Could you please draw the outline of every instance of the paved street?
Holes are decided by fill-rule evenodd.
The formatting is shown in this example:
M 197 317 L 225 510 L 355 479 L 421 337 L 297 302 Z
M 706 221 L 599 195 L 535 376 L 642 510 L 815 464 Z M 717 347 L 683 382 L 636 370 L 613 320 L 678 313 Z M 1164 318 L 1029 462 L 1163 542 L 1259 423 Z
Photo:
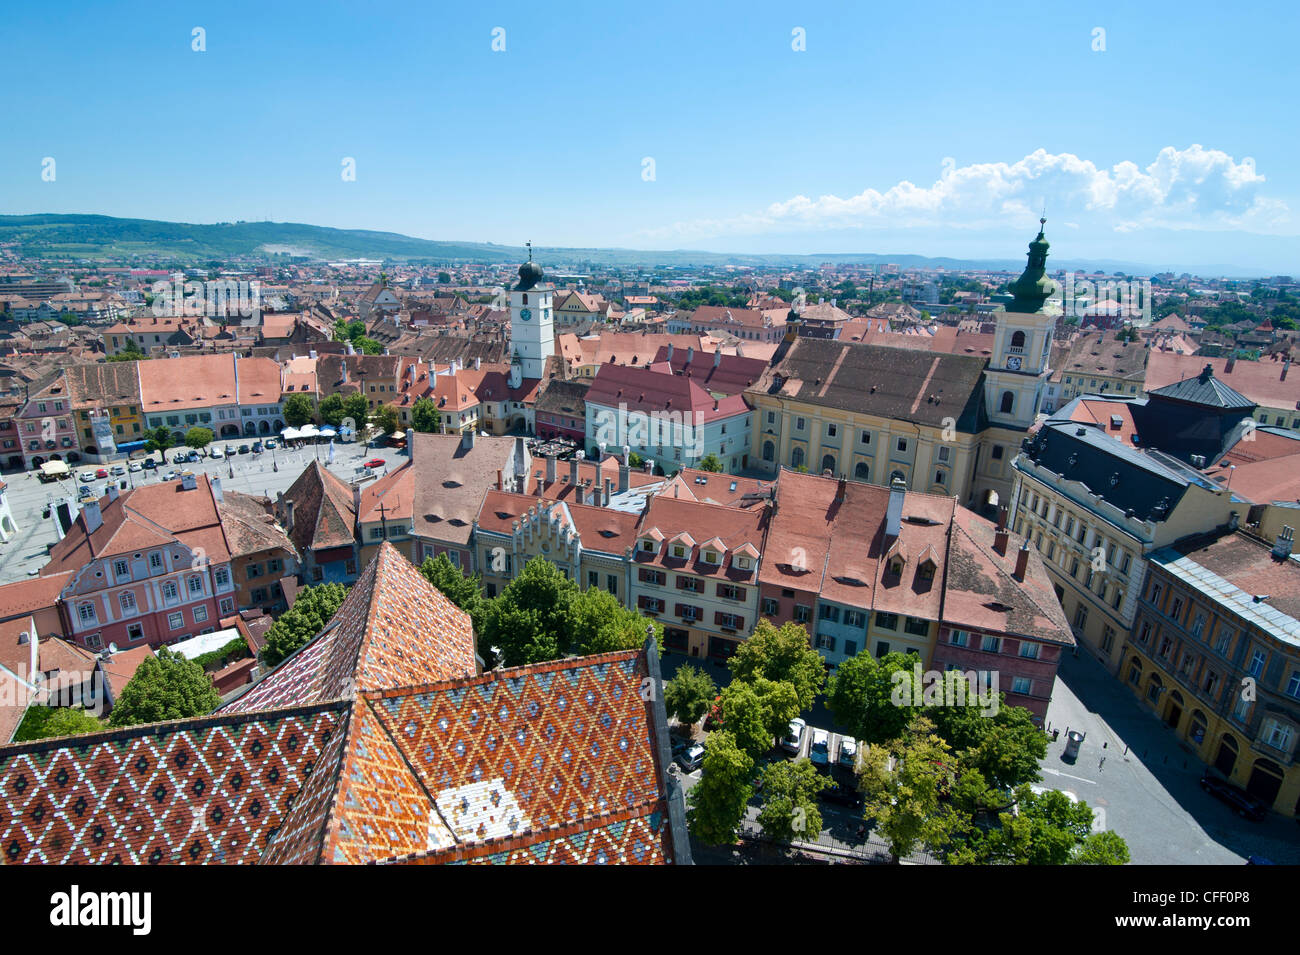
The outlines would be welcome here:
M 0 584 L 22 579 L 35 573 L 48 559 L 48 548 L 59 539 L 53 518 L 42 518 L 43 510 L 57 498 L 76 495 L 81 471 L 99 469 L 97 464 L 77 464 L 72 479 L 50 484 L 41 484 L 33 472 L 4 474 L 10 505 L 18 531 L 8 543 L 0 544 Z M 271 497 L 287 488 L 316 455 L 325 464 L 328 454 L 328 444 L 291 451 L 279 449 L 258 454 L 237 455 L 230 461 L 205 458 L 201 463 L 179 466 L 169 463 L 180 448 L 167 451 L 168 463 L 153 471 L 132 472 L 127 474 L 128 487 L 161 482 L 161 474 L 182 467 L 221 478 L 224 489 Z M 354 444 L 335 444 L 335 461 L 327 467 L 345 481 L 352 480 L 360 463 L 375 457 L 385 459 L 391 469 L 407 459 L 392 448 L 376 449 Z M 108 482 L 101 479 L 88 483 L 97 493 L 104 494 Z

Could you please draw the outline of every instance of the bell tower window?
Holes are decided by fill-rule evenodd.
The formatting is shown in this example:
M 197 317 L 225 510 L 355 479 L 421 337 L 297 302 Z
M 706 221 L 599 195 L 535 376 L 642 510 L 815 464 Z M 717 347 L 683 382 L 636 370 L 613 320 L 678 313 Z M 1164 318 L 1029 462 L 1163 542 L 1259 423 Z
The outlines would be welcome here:
M 1014 400 L 1014 393 L 1010 391 L 1006 391 L 1002 394 L 1000 406 L 1000 413 L 1005 414 L 1011 414 L 1013 410 Z
M 1018 330 L 1012 334 L 1009 349 L 1010 353 L 1017 354 L 1023 353 L 1026 341 L 1026 336 L 1024 331 Z

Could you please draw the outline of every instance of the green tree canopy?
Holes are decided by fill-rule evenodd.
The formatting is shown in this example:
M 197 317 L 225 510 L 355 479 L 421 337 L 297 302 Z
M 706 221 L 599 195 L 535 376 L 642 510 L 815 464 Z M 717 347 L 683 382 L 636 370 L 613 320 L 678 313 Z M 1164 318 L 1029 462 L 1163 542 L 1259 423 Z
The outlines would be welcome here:
M 766 619 L 760 619 L 749 639 L 742 642 L 730 660 L 730 669 L 735 680 L 752 682 L 761 677 L 774 681 L 789 683 L 796 691 L 799 712 L 810 708 L 825 682 L 826 672 L 822 658 L 811 646 L 807 632 L 801 624 L 788 623 L 778 628 Z
M 172 430 L 165 425 L 145 431 L 145 448 L 150 451 L 165 451 L 173 446 L 174 440 Z
M 414 431 L 422 433 L 437 433 L 441 424 L 441 415 L 435 402 L 427 397 L 421 397 L 415 401 L 411 409 L 411 424 Z
M 862 755 L 859 785 L 864 797 L 864 817 L 876 820 L 876 827 L 888 844 L 895 863 L 922 846 L 933 852 L 941 851 L 970 827 L 969 817 L 947 800 L 954 780 L 955 763 L 949 745 L 933 732 L 933 724 L 923 717 L 917 717 L 909 723 L 901 737 L 889 743 L 868 746 Z
M 312 421 L 315 411 L 312 399 L 306 394 L 295 394 L 288 397 L 283 404 L 283 413 L 285 422 L 291 427 L 298 428 Z
M 1022 707 L 1006 705 L 1004 693 L 995 715 L 986 717 L 978 706 L 933 706 L 925 709 L 925 715 L 935 723 L 937 733 L 951 745 L 964 766 L 977 770 L 993 787 L 1010 788 L 1041 780 L 1039 765 L 1046 754 L 1047 738 L 1040 728 L 1034 725 L 1030 712 Z
M 185 436 L 185 442 L 188 447 L 198 450 L 202 449 L 212 442 L 214 436 L 212 430 L 208 428 L 199 426 L 189 428 Z
M 324 397 L 319 404 L 319 413 L 322 421 L 331 426 L 337 428 L 341 425 L 343 418 L 347 415 L 343 396 L 337 393 Z
M 683 664 L 677 670 L 673 677 L 664 684 L 664 695 L 667 712 L 684 724 L 693 725 L 703 718 L 717 695 L 716 685 L 710 675 L 700 668 L 690 664 Z
M 1074 803 L 1058 791 L 1035 793 L 1026 785 L 1017 789 L 1017 811 L 1000 813 L 1000 826 L 990 830 L 972 829 L 969 839 L 949 856 L 949 861 L 957 864 L 1066 865 L 1091 833 L 1093 813 L 1085 802 Z M 1093 852 L 1115 847 L 1094 844 Z
M 1078 846 L 1071 860 L 1071 864 L 1086 865 L 1124 865 L 1130 863 L 1130 852 L 1124 839 L 1114 832 L 1109 830 L 1091 834 Z
M 866 744 L 886 744 L 900 737 L 920 708 L 911 705 L 914 667 L 917 657 L 895 651 L 876 660 L 866 650 L 841 663 L 830 681 L 826 703 L 838 723 L 845 727 L 852 736 Z M 895 695 L 896 687 L 903 690 L 902 695 Z
M 113 707 L 109 719 L 110 725 L 116 727 L 188 718 L 209 713 L 220 703 L 220 698 L 209 676 L 200 665 L 161 646 L 154 657 L 147 657 L 139 666 Z
M 662 651 L 662 624 L 627 608 L 609 592 L 596 587 L 574 594 L 571 610 L 573 616 L 571 652 L 586 655 L 642 648 L 648 636 L 653 636 L 658 648 Z
M 105 723 L 89 712 L 75 707 L 53 707 L 34 705 L 28 708 L 13 737 L 14 743 L 34 740 L 81 735 L 105 730 Z
M 384 435 L 391 435 L 398 430 L 400 422 L 396 410 L 387 405 L 382 405 L 374 412 L 372 420 Z
M 344 418 L 352 418 L 358 431 L 364 427 L 369 414 L 369 404 L 365 395 L 359 392 L 348 394 L 343 400 L 343 408 Z
M 739 746 L 729 731 L 721 730 L 711 734 L 707 740 L 700 781 L 691 789 L 688 798 L 688 825 L 695 837 L 707 845 L 734 844 L 751 795 L 754 762 Z
M 510 667 L 556 659 L 569 647 L 572 639 L 572 604 L 577 594 L 577 587 L 548 560 L 537 556 L 525 566 L 491 603 L 484 617 L 482 652 L 486 660 L 491 647 L 499 651 L 503 663 Z
M 698 465 L 699 470 L 714 473 L 719 473 L 723 471 L 723 463 L 716 453 L 711 452 L 702 458 Z
M 420 568 L 422 575 L 454 604 L 472 617 L 476 632 L 482 627 L 482 616 L 486 607 L 486 599 L 483 594 L 479 575 L 468 576 L 444 554 L 439 554 L 435 557 L 426 557 Z
M 810 760 L 803 758 L 793 761 L 783 760 L 769 764 L 762 772 L 762 806 L 758 819 L 765 835 L 783 842 L 808 839 L 810 833 L 814 839 L 822 830 L 822 820 L 817 796 L 832 785 L 830 778 L 817 770 Z
M 267 631 L 266 643 L 261 652 L 262 662 L 269 667 L 274 667 L 321 632 L 337 610 L 347 593 L 347 587 L 338 583 L 324 583 L 301 591 L 290 609 L 281 614 Z

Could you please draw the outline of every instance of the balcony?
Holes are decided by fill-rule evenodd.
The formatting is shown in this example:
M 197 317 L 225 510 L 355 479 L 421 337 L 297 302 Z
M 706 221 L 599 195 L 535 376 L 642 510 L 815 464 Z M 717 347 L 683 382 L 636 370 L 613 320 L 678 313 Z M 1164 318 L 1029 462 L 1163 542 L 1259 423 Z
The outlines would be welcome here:
M 1290 767 L 1295 760 L 1295 747 L 1293 743 L 1291 750 L 1284 750 L 1260 738 L 1255 738 L 1251 744 L 1251 749 L 1284 767 Z

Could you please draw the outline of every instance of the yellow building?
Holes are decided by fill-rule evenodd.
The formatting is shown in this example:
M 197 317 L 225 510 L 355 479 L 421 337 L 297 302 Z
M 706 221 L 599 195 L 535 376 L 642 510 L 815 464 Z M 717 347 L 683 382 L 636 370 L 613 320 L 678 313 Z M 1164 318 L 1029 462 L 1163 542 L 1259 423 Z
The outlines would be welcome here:
M 1300 732 L 1300 562 L 1290 555 L 1294 532 L 1288 527 L 1274 545 L 1241 531 L 1198 539 L 1152 553 L 1132 633 L 1125 643 L 1123 677 L 1134 694 L 1175 732 L 1207 766 L 1278 812 L 1294 818 L 1300 808 L 1300 768 L 1296 761 Z

